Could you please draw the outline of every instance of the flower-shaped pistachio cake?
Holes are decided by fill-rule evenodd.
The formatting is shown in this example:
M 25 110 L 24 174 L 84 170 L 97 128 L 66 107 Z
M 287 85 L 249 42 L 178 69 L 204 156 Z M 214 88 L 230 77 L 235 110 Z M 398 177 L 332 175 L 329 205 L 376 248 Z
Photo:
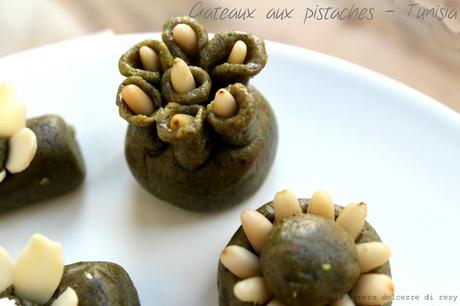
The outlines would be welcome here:
M 263 305 L 276 306 L 317 306 L 390 305 L 394 292 L 389 263 L 390 253 L 389 247 L 383 244 L 375 230 L 365 221 L 368 206 L 364 203 L 353 203 L 344 208 L 334 205 L 328 193 L 324 192 L 316 192 L 311 199 L 298 199 L 289 189 L 276 193 L 275 199 L 257 210 L 245 210 L 241 216 L 242 227 L 237 231 L 221 254 L 218 272 L 219 306 Z
M 152 194 L 173 204 L 189 210 L 203 211 L 220 209 L 238 203 L 256 191 L 263 182 L 273 162 L 277 145 L 277 127 L 273 112 L 265 98 L 247 81 L 262 70 L 267 60 L 264 41 L 254 34 L 232 31 L 215 34 L 209 41 L 207 32 L 197 21 L 188 17 L 176 17 L 165 22 L 161 41 L 145 40 L 137 44 L 120 57 L 119 70 L 126 78 L 119 87 L 116 99 L 120 115 L 129 123 L 125 146 L 126 158 L 132 173 L 142 186 Z

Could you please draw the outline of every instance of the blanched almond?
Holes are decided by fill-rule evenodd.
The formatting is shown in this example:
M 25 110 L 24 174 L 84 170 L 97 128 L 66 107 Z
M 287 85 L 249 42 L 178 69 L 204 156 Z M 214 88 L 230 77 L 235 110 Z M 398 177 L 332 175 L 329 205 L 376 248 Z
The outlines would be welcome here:
M 60 282 L 63 274 L 64 266 L 64 260 L 62 246 L 57 242 L 51 241 L 45 236 L 38 234 L 34 234 L 19 257 L 16 263 L 14 273 L 14 281 L 15 295 L 20 298 L 39 304 L 44 304 L 52 297 Z
M 26 105 L 22 102 L 18 101 L 14 89 L 9 84 L 5 83 L 1 83 L 0 86 L 0 137 L 11 137 L 18 131 L 26 126 Z
M 154 72 L 158 72 L 160 69 L 160 62 L 159 58 L 157 54 L 154 50 L 147 46 L 142 46 L 139 50 L 139 54 L 144 70 L 146 70 Z
M 245 302 L 249 302 L 259 304 L 263 304 L 268 301 L 270 297 L 270 293 L 263 278 L 264 277 L 254 277 L 248 279 L 242 280 L 235 284 L 234 289 L 234 295 L 241 301 Z
M 368 243 L 356 244 L 357 249 L 358 259 L 360 264 L 362 273 L 365 273 L 375 269 L 385 264 L 389 259 L 391 255 L 390 248 L 382 243 L 378 242 L 370 242 Z
M 25 170 L 30 164 L 34 158 L 37 150 L 37 139 L 35 133 L 31 129 L 27 128 L 23 128 L 17 132 L 10 138 L 9 143 L 9 151 L 7 160 L 6 167 L 9 172 L 14 174 L 19 173 Z
M 337 218 L 336 222 L 340 225 L 356 240 L 359 236 L 364 226 L 367 215 L 367 204 L 362 202 L 360 203 L 354 203 L 347 205 Z
M 272 230 L 273 225 L 265 216 L 258 212 L 253 210 L 245 210 L 241 215 L 241 223 L 245 233 L 249 241 L 256 252 L 260 253 L 261 250 L 269 232 Z
M 79 299 L 76 293 L 71 287 L 67 287 L 67 289 L 50 305 L 53 306 L 78 306 Z
M 186 93 L 196 88 L 196 84 L 193 76 L 186 62 L 179 58 L 175 58 L 173 66 L 171 69 L 171 80 L 173 87 L 175 91 L 181 94 Z
M 195 32 L 192 27 L 187 24 L 180 23 L 176 25 L 173 29 L 173 38 L 175 42 L 179 45 L 188 56 L 195 56 L 198 51 L 198 38 Z
M 364 274 L 359 278 L 357 283 L 353 289 L 351 293 L 351 297 L 356 305 L 381 305 L 386 304 L 391 301 L 394 294 L 394 287 L 393 282 L 389 276 L 382 274 Z
M 225 248 L 222 253 L 220 257 L 221 263 L 235 275 L 240 278 L 247 278 L 255 276 L 259 273 L 259 258 L 254 254 L 248 250 L 239 246 L 233 245 Z
M 228 58 L 227 62 L 231 64 L 243 64 L 245 61 L 247 53 L 247 46 L 243 41 L 239 40 L 234 44 L 234 45 Z
M 299 202 L 296 196 L 292 191 L 286 189 L 276 193 L 273 203 L 273 207 L 275 212 L 275 221 L 279 221 L 285 218 L 298 214 L 302 214 L 302 210 L 300 206 Z
M 0 105 L 4 103 L 9 103 L 17 101 L 17 97 L 16 92 L 13 86 L 7 82 L 4 82 L 0 83 Z
M 0 293 L 2 292 L 13 284 L 14 268 L 14 264 L 9 254 L 4 248 L 0 247 Z
M 316 191 L 313 195 L 308 204 L 307 213 L 323 217 L 327 219 L 335 220 L 334 207 L 332 200 L 328 192 L 322 191 Z

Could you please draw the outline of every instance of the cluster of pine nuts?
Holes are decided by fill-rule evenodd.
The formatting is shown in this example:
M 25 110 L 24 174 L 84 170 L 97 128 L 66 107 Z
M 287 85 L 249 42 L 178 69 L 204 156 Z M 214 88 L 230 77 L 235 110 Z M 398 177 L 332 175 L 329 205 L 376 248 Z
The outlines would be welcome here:
M 257 254 L 237 245 L 232 245 L 225 248 L 220 257 L 221 263 L 236 276 L 242 280 L 236 283 L 233 289 L 234 294 L 240 301 L 260 304 L 266 304 L 272 306 L 283 306 L 282 302 L 272 298 L 264 279 L 260 274 L 261 269 L 258 255 L 261 251 L 267 237 L 273 227 L 272 222 L 256 210 L 245 210 L 241 215 L 241 223 L 246 237 Z M 335 301 L 331 306 L 376 305 L 386 304 L 389 296 L 393 296 L 394 292 L 393 283 L 390 277 L 384 274 L 367 273 L 384 265 L 389 259 L 391 255 L 390 248 L 381 242 L 356 243 L 359 264 L 361 268 L 361 275 L 351 292 Z M 335 220 L 355 241 L 361 233 L 364 227 L 367 214 L 367 205 L 363 203 L 352 203 L 345 207 L 336 219 L 334 205 L 329 194 L 323 191 L 318 191 L 313 195 L 308 204 L 307 213 L 323 217 L 327 219 Z M 284 190 L 276 193 L 272 204 L 274 211 L 275 222 L 303 213 L 297 197 L 291 190 Z
M 132 84 L 124 86 L 121 92 L 122 99 L 134 114 L 149 116 L 154 112 L 155 108 L 152 100 L 139 86 Z M 180 58 L 176 57 L 171 70 L 171 82 L 174 89 L 177 93 L 182 94 L 189 92 L 196 88 L 196 82 L 186 62 Z M 173 36 L 174 40 L 188 56 L 195 56 L 198 51 L 198 39 L 197 35 L 191 26 L 183 23 L 179 23 L 173 29 Z M 227 118 L 234 116 L 238 113 L 238 105 L 234 97 L 227 90 L 222 88 L 216 92 L 213 107 L 214 112 L 220 117 Z M 147 46 L 142 46 L 139 50 L 139 57 L 143 69 L 148 71 L 157 72 L 161 69 L 159 55 L 151 48 Z M 227 62 L 233 64 L 244 64 L 247 54 L 247 45 L 242 40 L 238 40 L 234 45 L 228 57 Z M 181 117 L 181 121 L 176 118 L 170 128 L 178 129 L 183 124 L 190 124 L 194 120 L 182 120 L 186 117 Z

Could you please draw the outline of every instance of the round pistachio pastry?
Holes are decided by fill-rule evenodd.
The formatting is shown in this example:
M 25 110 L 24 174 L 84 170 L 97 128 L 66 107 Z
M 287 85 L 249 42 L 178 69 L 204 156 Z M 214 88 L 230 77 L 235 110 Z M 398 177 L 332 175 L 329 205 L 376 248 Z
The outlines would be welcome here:
M 85 171 L 83 159 L 76 139 L 75 130 L 60 117 L 55 115 L 48 115 L 26 120 L 25 104 L 18 100 L 13 89 L 8 84 L 0 84 L 0 213 L 32 203 L 52 198 L 74 190 L 82 183 Z
M 364 203 L 353 203 L 344 208 L 333 204 L 330 195 L 325 192 L 316 192 L 311 199 L 298 199 L 289 189 L 277 193 L 273 201 L 256 210 L 245 210 L 240 217 L 242 225 L 233 236 L 221 255 L 218 268 L 219 306 L 267 305 L 272 306 L 308 306 L 391 305 L 394 290 L 389 262 L 390 248 L 383 244 L 376 231 L 365 221 L 368 206 Z
M 137 292 L 127 272 L 119 265 L 108 262 L 80 262 L 64 266 L 63 251 L 61 245 L 40 234 L 34 234 L 14 264 L 6 249 L 0 248 L 0 270 L 3 274 L 0 278 L 0 305 L 9 306 L 37 306 L 42 305 L 51 306 L 139 306 L 140 304 Z
M 278 137 L 275 116 L 267 101 L 259 91 L 248 83 L 249 79 L 259 73 L 268 61 L 263 39 L 252 34 L 239 32 L 226 32 L 217 34 L 209 41 L 207 31 L 194 19 L 187 17 L 175 17 L 165 22 L 162 36 L 163 42 L 148 40 L 135 45 L 120 58 L 119 66 L 121 74 L 127 77 L 119 87 L 116 98 L 120 116 L 129 123 L 125 144 L 126 159 L 132 174 L 145 189 L 154 195 L 184 209 L 199 211 L 217 210 L 239 203 L 257 190 L 266 178 L 275 157 Z

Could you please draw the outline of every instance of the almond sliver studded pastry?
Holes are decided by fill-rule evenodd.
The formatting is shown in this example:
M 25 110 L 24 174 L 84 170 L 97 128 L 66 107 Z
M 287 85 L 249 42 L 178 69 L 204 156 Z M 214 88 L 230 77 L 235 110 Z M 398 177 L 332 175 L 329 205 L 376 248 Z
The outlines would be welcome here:
M 61 244 L 51 240 L 40 234 L 34 234 L 15 262 L 11 258 L 6 250 L 0 247 L 0 305 L 11 306 L 37 306 L 41 305 L 56 306 L 140 306 L 137 292 L 127 272 L 119 265 L 108 262 L 80 262 L 64 266 L 64 256 Z
M 74 128 L 69 125 L 60 117 L 56 115 L 48 115 L 26 120 L 26 112 L 25 105 L 18 100 L 13 89 L 8 84 L 0 84 L 0 213 L 39 201 L 56 197 L 76 189 L 82 183 L 85 173 L 84 162 L 77 142 Z
M 391 305 L 394 292 L 389 263 L 390 251 L 388 246 L 382 243 L 377 233 L 365 220 L 368 206 L 364 203 L 352 203 L 345 207 L 335 206 L 327 192 L 316 192 L 311 199 L 298 199 L 289 189 L 277 193 L 273 201 L 256 210 L 245 210 L 241 216 L 241 225 L 221 254 L 218 272 L 219 306 L 265 305 L 308 306 Z

